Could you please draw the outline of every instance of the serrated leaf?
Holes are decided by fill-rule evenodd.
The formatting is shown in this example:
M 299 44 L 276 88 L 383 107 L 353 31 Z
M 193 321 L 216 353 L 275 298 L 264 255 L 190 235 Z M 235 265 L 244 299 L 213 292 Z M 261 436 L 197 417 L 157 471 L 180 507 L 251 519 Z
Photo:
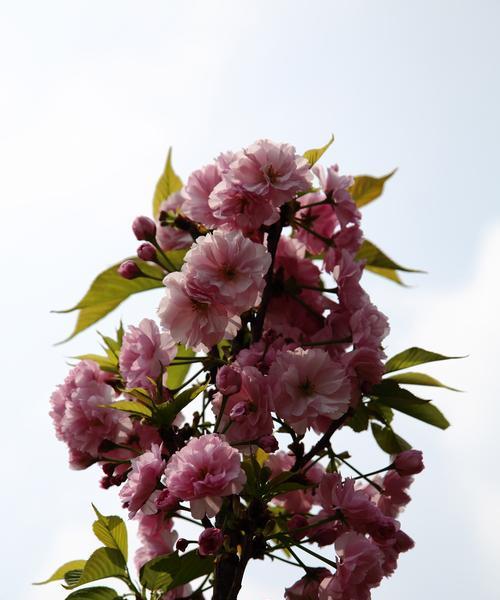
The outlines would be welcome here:
M 116 591 L 108 587 L 90 587 L 72 592 L 65 600 L 119 600 L 121 597 Z
M 394 381 L 398 383 L 413 385 L 437 387 L 445 388 L 452 391 L 461 392 L 461 390 L 445 385 L 436 379 L 426 374 L 418 372 L 405 372 L 388 377 L 387 379 Z
M 183 185 L 181 180 L 172 168 L 172 148 L 169 148 L 165 166 L 162 174 L 157 183 L 153 199 L 153 214 L 156 219 L 159 215 L 159 208 L 162 202 L 168 198 L 171 194 L 180 190 Z
M 328 149 L 332 144 L 334 140 L 333 133 L 328 143 L 323 146 L 319 148 L 311 149 L 307 150 L 303 155 L 308 161 L 311 167 L 317 162 Z
M 189 364 L 181 365 L 176 365 L 175 361 L 169 365 L 167 369 L 167 379 L 166 384 L 168 388 L 175 389 L 181 386 L 185 379 L 191 365 Z M 181 357 L 191 358 L 195 356 L 195 352 L 181 344 L 177 344 L 177 355 Z
M 75 569 L 69 571 L 64 575 L 64 579 L 67 585 L 71 586 L 72 585 L 78 582 L 83 572 L 83 569 Z
M 372 423 L 371 426 L 372 433 L 377 443 L 382 450 L 389 454 L 397 454 L 402 451 L 410 449 L 411 445 L 398 435 L 389 427 L 382 427 L 376 423 Z
M 128 559 L 128 538 L 127 529 L 123 519 L 115 515 L 106 516 L 102 515 L 94 505 L 92 505 L 98 519 L 93 525 L 93 531 L 96 536 L 106 547 L 115 549 L 120 551 L 126 563 Z
M 430 351 L 417 347 L 411 347 L 395 355 L 388 360 L 385 366 L 385 372 L 388 373 L 431 362 L 463 358 L 463 356 L 447 356 Z
M 391 259 L 369 240 L 364 240 L 356 255 L 356 259 L 365 261 L 366 265 L 365 268 L 379 275 L 389 279 L 399 284 L 403 284 L 397 272 L 400 271 L 418 273 L 422 273 L 423 271 L 408 268 L 402 266 Z
M 354 182 L 349 191 L 358 208 L 368 204 L 377 198 L 382 194 L 384 188 L 385 182 L 393 176 L 397 169 L 395 169 L 386 175 L 378 178 L 366 175 L 357 176 L 354 178 Z
M 188 389 L 181 393 L 172 400 L 159 405 L 155 417 L 160 424 L 166 426 L 170 426 L 173 422 L 178 414 L 201 393 L 206 389 L 208 382 L 200 385 L 196 385 Z
M 63 564 L 47 579 L 43 581 L 33 583 L 33 585 L 43 585 L 47 583 L 59 580 L 63 580 L 66 573 L 73 570 L 83 569 L 85 565 L 86 561 L 84 560 L 74 560 Z
M 207 557 L 205 558 L 201 557 L 195 549 L 181 556 L 176 553 L 157 557 L 148 562 L 141 568 L 140 575 L 140 582 L 147 588 L 151 590 L 157 590 L 168 591 L 180 586 L 184 585 L 197 578 L 211 573 L 214 567 L 213 560 Z
M 80 579 L 71 585 L 65 586 L 68 590 L 94 581 L 111 577 L 116 577 L 121 578 L 126 576 L 126 565 L 122 553 L 118 550 L 113 548 L 103 547 L 97 549 L 90 557 L 85 564 Z
M 150 408 L 144 405 L 139 402 L 130 401 L 126 400 L 121 400 L 109 404 L 101 405 L 105 407 L 133 414 L 139 416 L 143 416 L 151 418 L 152 412 Z

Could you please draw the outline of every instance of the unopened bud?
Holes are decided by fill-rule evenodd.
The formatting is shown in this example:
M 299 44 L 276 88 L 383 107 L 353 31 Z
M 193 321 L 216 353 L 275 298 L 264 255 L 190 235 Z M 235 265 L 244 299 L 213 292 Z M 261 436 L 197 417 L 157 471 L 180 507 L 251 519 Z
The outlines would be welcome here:
M 259 438 L 258 442 L 258 446 L 263 450 L 268 453 L 272 453 L 278 450 L 279 446 L 278 441 L 275 436 L 271 435 L 264 435 Z
M 128 279 L 134 279 L 140 276 L 141 272 L 139 268 L 135 262 L 131 260 L 127 260 L 122 263 L 118 268 L 118 272 L 123 278 Z
M 176 550 L 183 552 L 185 551 L 189 543 L 186 539 L 182 538 L 179 538 L 176 543 Z
M 221 530 L 217 528 L 207 528 L 199 535 L 199 546 L 198 550 L 200 555 L 203 556 L 214 555 L 221 547 L 224 541 L 224 536 Z
M 417 450 L 407 450 L 398 454 L 395 458 L 392 466 L 400 476 L 411 476 L 420 473 L 424 468 L 422 452 Z
M 139 216 L 134 219 L 132 226 L 132 229 L 134 234 L 138 240 L 142 240 L 151 241 L 155 239 L 156 235 L 156 225 L 154 221 L 150 218 L 145 216 Z
M 138 247 L 137 252 L 138 257 L 145 261 L 155 261 L 157 256 L 156 250 L 152 244 L 148 242 L 145 242 Z

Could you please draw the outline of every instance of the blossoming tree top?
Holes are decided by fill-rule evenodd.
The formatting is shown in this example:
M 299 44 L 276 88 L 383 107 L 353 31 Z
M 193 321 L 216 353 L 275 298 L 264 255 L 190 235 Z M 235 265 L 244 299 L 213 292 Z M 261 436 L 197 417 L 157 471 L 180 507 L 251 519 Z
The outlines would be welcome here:
M 170 152 L 153 201 L 154 218 L 137 217 L 132 232 L 141 242 L 136 256 L 101 273 L 75 308 L 79 313 L 74 335 L 93 324 L 133 293 L 158 288 L 165 290 L 157 311 L 159 324 L 148 315 L 138 324 L 118 329 L 116 339 L 102 335 L 105 355 L 83 355 L 51 397 L 51 412 L 57 437 L 68 444 L 70 467 L 82 470 L 96 463 L 103 471 L 102 488 L 117 488 L 123 506 L 137 523 L 141 546 L 135 557 L 138 579 L 128 568 L 127 530 L 121 517 L 98 515 L 93 528 L 102 545 L 88 559 L 66 562 L 48 581 L 63 580 L 70 598 L 91 600 L 205 598 L 236 600 L 249 560 L 280 560 L 296 566 L 300 576 L 285 589 L 285 599 L 364 600 L 396 568 L 399 555 L 413 547 L 413 540 L 403 531 L 397 517 L 409 500 L 408 487 L 423 468 L 422 455 L 392 430 L 395 410 L 443 429 L 449 424 L 435 405 L 404 388 L 402 384 L 440 386 L 438 380 L 406 368 L 449 357 L 413 347 L 387 360 L 382 343 L 389 330 L 387 318 L 372 304 L 360 281 L 365 269 L 399 283 L 401 267 L 362 236 L 360 207 L 379 197 L 390 174 L 381 178 L 343 176 L 336 165 L 325 169 L 315 163 L 332 144 L 298 155 L 292 145 L 260 140 L 240 151 L 221 154 L 215 161 L 191 174 L 184 187 L 172 168 Z M 345 426 L 358 433 L 370 429 L 377 443 L 390 457 L 381 468 L 367 474 L 353 464 L 348 451 L 337 446 L 334 433 Z M 199 525 L 199 539 L 189 540 L 177 534 L 186 520 Z M 113 577 L 129 588 L 126 593 L 95 583 Z

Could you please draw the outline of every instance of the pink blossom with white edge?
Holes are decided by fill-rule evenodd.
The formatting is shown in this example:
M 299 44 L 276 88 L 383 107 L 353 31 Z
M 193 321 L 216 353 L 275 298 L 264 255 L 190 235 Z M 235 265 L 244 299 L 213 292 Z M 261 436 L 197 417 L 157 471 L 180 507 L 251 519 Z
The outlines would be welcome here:
M 326 196 L 322 191 L 317 191 L 300 197 L 299 202 L 302 208 L 296 213 L 296 217 L 303 221 L 305 226 L 320 236 L 327 239 L 332 239 L 335 230 L 338 224 L 337 217 L 331 204 L 316 205 L 310 207 L 311 204 L 315 204 L 324 200 Z M 318 254 L 326 249 L 326 243 L 316 235 L 297 225 L 295 234 L 298 240 L 304 243 L 308 250 L 313 254 Z
M 219 512 L 222 505 L 223 497 L 233 494 L 237 494 L 241 491 L 246 480 L 246 476 L 241 467 L 241 458 L 239 452 L 233 448 L 220 436 L 216 434 L 208 434 L 190 440 L 187 445 L 173 455 L 168 462 L 165 472 L 165 483 L 170 492 L 181 499 L 190 501 L 191 513 L 194 518 L 199 519 L 206 515 L 212 517 Z
M 152 319 L 143 319 L 138 326 L 130 326 L 124 336 L 119 359 L 120 371 L 128 387 L 140 387 L 150 389 L 152 385 L 148 378 L 157 379 L 162 373 L 164 367 L 168 366 L 175 356 L 177 351 L 176 343 L 168 332 L 160 333 L 159 328 Z
M 254 242 L 246 238 L 238 231 L 229 232 L 215 231 L 214 233 L 199 237 L 186 255 L 183 270 L 190 283 L 195 281 L 199 287 L 209 290 L 215 301 L 220 303 L 227 307 L 229 312 L 233 314 L 239 314 L 253 307 L 258 300 L 265 284 L 265 276 L 271 264 L 271 257 L 267 250 L 262 244 Z
M 339 364 L 332 361 L 326 351 L 319 349 L 307 349 L 299 348 L 295 350 L 279 353 L 270 371 L 270 376 L 274 382 L 276 395 L 274 401 L 276 414 L 283 419 L 298 433 L 304 433 L 308 427 L 313 427 L 316 431 L 321 425 L 321 419 L 325 418 L 329 420 L 336 419 L 343 415 L 349 407 L 350 393 L 350 385 L 344 369 Z
M 182 206 L 182 212 L 193 221 L 204 224 L 208 227 L 216 226 L 220 224 L 215 216 L 208 202 L 209 197 L 213 189 L 221 180 L 221 176 L 218 168 L 216 164 L 210 164 L 193 172 L 189 177 L 183 191 L 185 199 Z
M 328 569 L 324 568 L 311 568 L 306 575 L 297 581 L 290 587 L 285 589 L 285 600 L 317 600 L 318 598 L 319 586 L 322 580 L 332 575 Z
M 369 301 L 351 315 L 350 323 L 352 334 L 352 340 L 355 347 L 364 347 L 379 348 L 384 338 L 388 335 L 390 330 L 387 317 L 374 305 Z
M 164 280 L 165 288 L 165 295 L 159 305 L 158 314 L 162 325 L 171 335 L 173 339 L 195 350 L 208 352 L 211 347 L 219 342 L 224 338 L 229 339 L 235 336 L 242 323 L 238 316 L 230 314 L 225 306 L 213 300 L 209 293 L 194 282 L 188 282 L 185 273 L 175 272 L 168 274 Z
M 131 461 L 132 470 L 128 475 L 126 483 L 121 489 L 119 494 L 124 507 L 128 509 L 129 513 L 129 518 L 133 518 L 140 509 L 145 514 L 153 514 L 157 512 L 156 498 L 160 493 L 157 487 L 166 465 L 161 455 L 160 445 L 153 445 L 150 451 L 144 453 Z

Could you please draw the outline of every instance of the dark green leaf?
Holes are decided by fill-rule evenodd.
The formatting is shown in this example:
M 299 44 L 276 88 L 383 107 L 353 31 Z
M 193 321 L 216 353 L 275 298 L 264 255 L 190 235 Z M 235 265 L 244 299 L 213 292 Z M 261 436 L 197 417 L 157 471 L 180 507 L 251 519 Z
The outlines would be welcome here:
M 121 597 L 116 591 L 110 588 L 106 587 L 91 587 L 72 592 L 65 600 L 119 600 Z
M 106 546 L 120 551 L 126 563 L 128 559 L 128 540 L 127 529 L 123 519 L 116 515 L 106 516 L 102 515 L 94 505 L 92 505 L 98 519 L 93 525 L 93 530 L 98 539 Z
M 393 398 L 423 403 L 429 402 L 429 400 L 420 398 L 415 395 L 410 391 L 402 387 L 396 382 L 389 379 L 383 379 L 380 383 L 373 386 L 370 395 L 380 398 Z
M 64 578 L 65 581 L 68 586 L 71 586 L 79 581 L 83 572 L 83 569 L 74 569 L 65 573 Z
M 461 356 L 446 356 L 417 347 L 411 347 L 394 356 L 388 360 L 385 366 L 385 372 L 388 373 L 404 369 L 418 365 L 436 361 L 465 358 Z
M 159 590 L 168 591 L 212 572 L 214 564 L 212 559 L 201 557 L 195 549 L 181 556 L 175 553 L 154 558 L 143 566 L 140 573 L 141 584 L 151 590 Z
M 436 379 L 426 374 L 418 372 L 406 372 L 402 373 L 388 377 L 387 379 L 400 383 L 414 385 L 437 387 L 445 388 L 453 391 L 460 392 L 461 390 L 448 386 L 442 383 Z
M 64 587 L 71 589 L 100 579 L 104 579 L 110 577 L 125 577 L 126 573 L 126 565 L 122 553 L 114 548 L 103 547 L 98 549 L 93 553 L 85 564 L 83 571 L 79 580 L 72 584 Z
M 396 170 L 395 168 L 393 171 L 382 177 L 378 178 L 365 175 L 354 177 L 354 183 L 349 190 L 357 206 L 361 207 L 371 202 L 380 196 L 383 191 L 385 182 L 395 174 Z
M 328 149 L 334 141 L 333 133 L 328 143 L 323 146 L 319 148 L 307 150 L 303 155 L 308 161 L 311 167 L 317 162 Z
M 66 573 L 73 570 L 83 569 L 85 565 L 86 561 L 84 560 L 74 560 L 66 563 L 61 566 L 47 579 L 43 581 L 34 583 L 33 585 L 42 585 L 50 582 L 59 580 L 63 580 Z
M 367 410 L 364 404 L 360 403 L 356 409 L 354 415 L 347 421 L 347 425 L 356 432 L 365 431 L 368 427 L 369 415 Z
M 368 411 L 372 417 L 380 421 L 385 425 L 389 425 L 393 419 L 393 411 L 390 407 L 373 402 L 369 402 L 367 406 Z
M 130 401 L 126 400 L 120 400 L 110 404 L 102 405 L 104 407 L 130 413 L 134 415 L 147 417 L 151 419 L 152 413 L 150 408 L 139 402 Z
M 178 414 L 192 401 L 202 392 L 206 389 L 208 382 L 200 385 L 196 385 L 188 389 L 181 393 L 172 400 L 164 403 L 158 406 L 158 410 L 156 414 L 156 418 L 160 424 L 168 426 L 172 424 Z
M 382 427 L 375 423 L 371 423 L 371 427 L 374 438 L 382 450 L 389 454 L 397 454 L 402 451 L 410 449 L 411 445 L 398 435 L 389 427 Z
M 167 369 L 167 387 L 171 389 L 175 389 L 181 386 L 185 379 L 191 365 L 189 364 L 184 364 L 176 365 L 175 361 L 169 365 Z M 181 344 L 177 344 L 177 356 L 182 357 L 191 358 L 195 356 L 195 352 L 191 349 L 187 348 Z M 178 362 L 183 362 L 180 358 Z
M 169 149 L 164 170 L 157 183 L 155 190 L 153 201 L 153 214 L 156 219 L 159 214 L 159 208 L 162 202 L 168 198 L 171 194 L 180 190 L 183 184 L 181 180 L 173 169 L 171 161 L 172 153 L 172 148 Z

